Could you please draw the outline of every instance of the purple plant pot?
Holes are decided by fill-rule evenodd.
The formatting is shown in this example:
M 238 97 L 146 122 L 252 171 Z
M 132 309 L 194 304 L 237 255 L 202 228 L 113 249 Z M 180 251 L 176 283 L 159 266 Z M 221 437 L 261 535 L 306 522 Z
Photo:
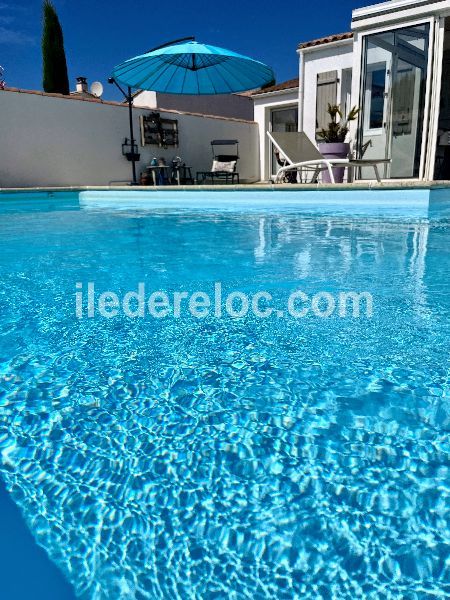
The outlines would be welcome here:
M 318 146 L 319 150 L 324 158 L 329 159 L 344 159 L 348 158 L 350 150 L 350 143 L 319 143 Z M 345 171 L 345 167 L 335 167 L 332 169 L 336 184 L 337 183 L 342 183 L 344 178 Z M 322 179 L 323 183 L 331 183 L 331 179 L 327 170 L 322 171 Z

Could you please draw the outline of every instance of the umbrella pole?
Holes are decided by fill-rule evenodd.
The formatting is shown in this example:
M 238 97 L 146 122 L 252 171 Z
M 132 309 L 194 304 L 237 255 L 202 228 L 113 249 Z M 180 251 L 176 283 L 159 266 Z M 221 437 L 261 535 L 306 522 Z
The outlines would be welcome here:
M 132 90 L 130 86 L 127 87 L 127 94 L 112 76 L 108 79 L 108 83 L 113 84 L 119 89 L 125 98 L 128 104 L 129 114 L 130 140 L 131 148 L 132 176 L 132 180 L 131 185 L 139 185 L 136 176 L 135 143 L 134 135 L 133 120 L 133 101 Z
M 132 185 L 138 185 L 136 175 L 135 152 L 134 153 L 135 145 L 134 133 L 133 122 L 133 98 L 131 88 L 132 87 L 128 86 L 128 91 L 127 98 L 129 110 L 130 139 L 131 148 L 132 156 L 132 173 L 133 177 L 132 181 Z

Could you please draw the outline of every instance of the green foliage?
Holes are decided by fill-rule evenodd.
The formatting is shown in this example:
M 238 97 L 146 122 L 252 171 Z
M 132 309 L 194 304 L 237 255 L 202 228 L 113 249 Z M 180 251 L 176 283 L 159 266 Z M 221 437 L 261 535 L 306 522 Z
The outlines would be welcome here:
M 55 9 L 50 0 L 44 0 L 43 9 L 43 29 L 42 44 L 43 66 L 43 87 L 45 92 L 52 93 L 58 93 L 68 95 L 70 92 L 67 67 L 62 29 Z
M 328 104 L 328 109 L 327 111 L 331 119 L 327 129 L 322 129 L 317 133 L 317 137 L 322 141 L 328 143 L 344 143 L 349 130 L 349 123 L 357 118 L 360 109 L 355 106 L 351 109 L 346 119 L 343 119 L 342 111 L 338 105 L 332 105 Z

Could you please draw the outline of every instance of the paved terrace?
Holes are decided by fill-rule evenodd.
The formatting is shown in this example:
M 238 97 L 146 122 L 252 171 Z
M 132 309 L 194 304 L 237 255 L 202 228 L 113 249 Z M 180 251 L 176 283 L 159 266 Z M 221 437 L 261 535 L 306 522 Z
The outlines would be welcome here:
M 129 184 L 105 186 L 87 186 L 53 187 L 0 188 L 0 193 L 29 192 L 73 192 L 90 190 L 107 191 L 158 191 L 187 191 L 191 192 L 196 191 L 200 192 L 211 191 L 231 192 L 262 191 L 295 191 L 299 192 L 303 191 L 320 190 L 340 191 L 347 190 L 381 190 L 430 189 L 450 189 L 450 181 L 419 181 L 406 180 L 402 181 L 387 181 L 379 183 L 370 181 L 338 184 L 279 184 L 265 183 L 230 185 L 199 185 L 177 186 L 133 186 Z

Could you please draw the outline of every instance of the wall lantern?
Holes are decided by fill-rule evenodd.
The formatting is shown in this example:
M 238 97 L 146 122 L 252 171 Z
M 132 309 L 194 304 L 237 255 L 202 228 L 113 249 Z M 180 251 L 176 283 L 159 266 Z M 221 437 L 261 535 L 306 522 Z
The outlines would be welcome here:
M 133 141 L 126 137 L 122 145 L 122 154 L 126 157 L 128 161 L 133 162 L 138 162 L 140 159 L 140 154 L 138 149 L 138 145 Z

